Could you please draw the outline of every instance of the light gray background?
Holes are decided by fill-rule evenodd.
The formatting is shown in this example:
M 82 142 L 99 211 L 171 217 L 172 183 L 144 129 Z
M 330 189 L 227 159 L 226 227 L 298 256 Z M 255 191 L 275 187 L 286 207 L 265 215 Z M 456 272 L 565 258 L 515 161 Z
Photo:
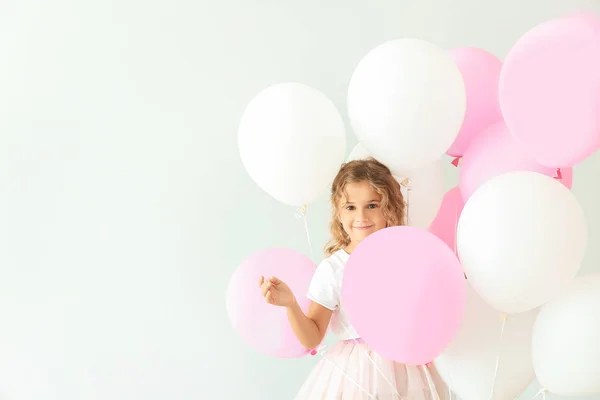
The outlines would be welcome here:
M 598 0 L 302 0 L 145 0 L 16 0 L 0 2 L 0 363 L 0 399 L 21 400 L 219 399 L 278 400 L 291 399 L 317 359 L 281 360 L 260 355 L 245 345 L 231 329 L 225 313 L 224 292 L 232 271 L 246 256 L 262 248 L 280 246 L 308 252 L 302 224 L 294 218 L 294 210 L 271 199 L 249 179 L 239 160 L 236 143 L 236 127 L 246 103 L 259 91 L 273 83 L 298 80 L 330 95 L 345 116 L 345 90 L 355 65 L 368 50 L 388 39 L 409 36 L 428 40 L 445 48 L 468 45 L 481 47 L 503 57 L 522 33 L 544 20 L 581 8 L 600 12 Z M 591 243 L 582 272 L 600 270 L 600 192 L 597 182 L 600 153 L 576 167 L 573 190 L 588 214 Z M 314 243 L 321 248 L 327 238 L 328 206 L 325 197 L 308 209 Z M 456 183 L 456 170 L 447 164 L 447 188 Z M 523 399 L 531 398 L 537 388 L 534 384 Z M 349 130 L 349 152 L 356 140 Z

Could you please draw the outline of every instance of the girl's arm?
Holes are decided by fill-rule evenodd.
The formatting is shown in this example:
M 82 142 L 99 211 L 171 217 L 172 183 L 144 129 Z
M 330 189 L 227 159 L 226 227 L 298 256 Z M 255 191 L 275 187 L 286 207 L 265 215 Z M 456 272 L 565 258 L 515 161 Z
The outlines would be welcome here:
M 287 316 L 292 328 L 300 343 L 308 349 L 313 349 L 320 345 L 324 338 L 328 328 L 331 318 L 333 312 L 317 303 L 311 302 L 307 315 L 305 315 L 295 300 L 292 306 L 287 307 Z

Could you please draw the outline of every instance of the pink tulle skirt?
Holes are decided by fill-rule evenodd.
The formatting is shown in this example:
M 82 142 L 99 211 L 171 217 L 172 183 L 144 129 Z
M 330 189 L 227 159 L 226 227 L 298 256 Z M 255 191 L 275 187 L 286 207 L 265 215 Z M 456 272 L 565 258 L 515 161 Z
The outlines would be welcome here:
M 411 366 L 397 363 L 385 359 L 376 354 L 368 345 L 360 341 L 339 341 L 322 355 L 315 356 L 321 358 L 296 396 L 294 400 L 368 400 L 372 399 L 383 400 L 446 400 L 450 398 L 449 390 L 437 373 L 434 366 Z

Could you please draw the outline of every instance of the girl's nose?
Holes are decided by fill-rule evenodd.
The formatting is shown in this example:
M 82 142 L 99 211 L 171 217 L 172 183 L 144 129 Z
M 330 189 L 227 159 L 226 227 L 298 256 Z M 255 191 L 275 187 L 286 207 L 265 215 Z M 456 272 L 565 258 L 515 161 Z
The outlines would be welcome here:
M 368 218 L 367 213 L 363 210 L 357 212 L 356 218 L 357 222 L 363 222 L 368 220 Z

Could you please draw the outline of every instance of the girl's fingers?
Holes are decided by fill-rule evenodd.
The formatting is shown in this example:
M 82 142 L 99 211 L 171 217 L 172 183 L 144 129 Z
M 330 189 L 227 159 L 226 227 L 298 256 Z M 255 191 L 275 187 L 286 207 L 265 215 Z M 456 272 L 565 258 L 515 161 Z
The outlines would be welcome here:
M 269 280 L 272 284 L 277 285 L 281 283 L 281 280 L 276 277 L 273 277 L 269 279 Z
M 262 285 L 262 295 L 265 296 L 271 287 L 271 284 L 268 282 L 264 282 Z

